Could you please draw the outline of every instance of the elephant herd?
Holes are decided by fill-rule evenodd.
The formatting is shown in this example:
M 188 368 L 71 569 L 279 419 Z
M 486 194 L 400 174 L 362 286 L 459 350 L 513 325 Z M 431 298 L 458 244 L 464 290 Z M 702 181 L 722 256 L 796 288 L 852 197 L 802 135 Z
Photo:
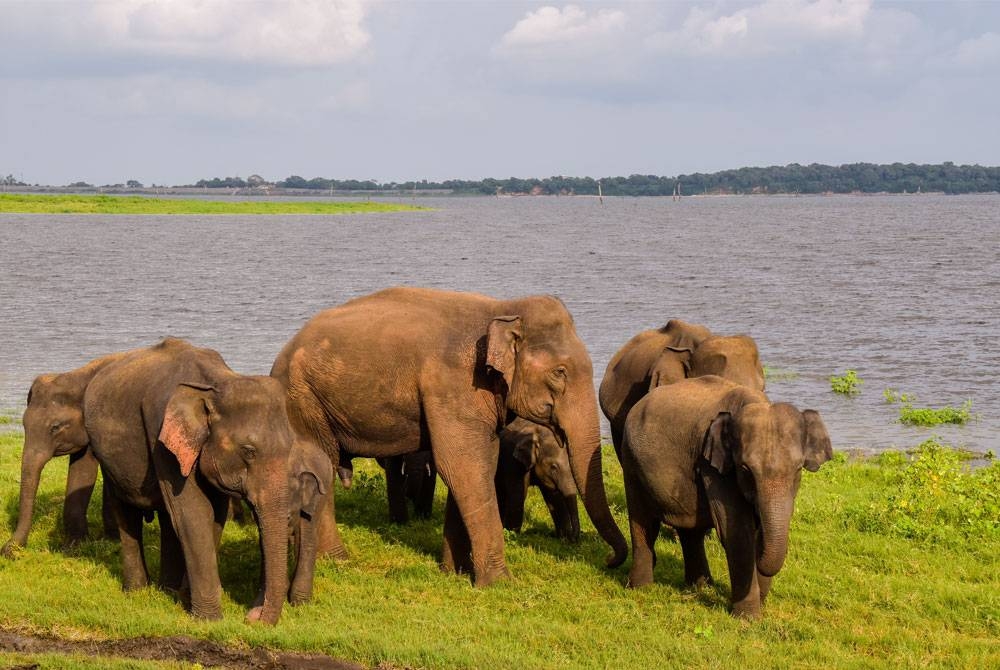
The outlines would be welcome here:
M 259 528 L 262 562 L 261 589 L 246 618 L 274 624 L 286 599 L 294 605 L 310 599 L 316 557 L 347 557 L 335 517 L 334 480 L 350 487 L 353 457 L 376 458 L 385 469 L 391 520 L 405 523 L 410 499 L 418 516 L 429 516 L 438 474 L 447 488 L 441 569 L 470 575 L 477 587 L 507 576 L 503 528 L 520 530 L 528 485 L 539 486 L 559 537 L 579 539 L 578 496 L 599 536 L 612 548 L 605 564 L 614 568 L 625 561 L 629 547 L 610 510 L 603 481 L 598 406 L 606 414 L 623 472 L 633 551 L 630 586 L 652 582 L 655 540 L 663 522 L 675 528 L 682 548 L 687 584 L 711 582 L 703 540 L 713 527 L 724 545 L 732 586 L 732 612 L 738 616 L 758 618 L 771 581 L 784 561 L 793 506 L 803 467 L 813 471 L 832 456 L 830 441 L 818 413 L 768 401 L 756 344 L 747 336 L 715 336 L 706 328 L 674 319 L 661 328 L 637 334 L 612 358 L 596 395 L 590 357 L 563 302 L 549 295 L 502 301 L 475 294 L 394 287 L 316 314 L 280 351 L 268 376 L 243 376 L 232 371 L 217 353 L 171 337 L 151 347 L 107 355 L 70 372 L 38 376 L 27 397 L 18 525 L 1 553 L 9 556 L 26 543 L 41 469 L 54 456 L 70 455 L 64 522 L 68 542 L 80 541 L 87 533 L 86 509 L 99 466 L 104 476 L 105 528 L 112 524 L 121 543 L 122 577 L 126 591 L 148 585 L 141 524 L 158 514 L 161 537 L 160 586 L 176 594 L 196 617 L 220 618 L 221 598 L 217 548 L 234 497 L 247 503 Z

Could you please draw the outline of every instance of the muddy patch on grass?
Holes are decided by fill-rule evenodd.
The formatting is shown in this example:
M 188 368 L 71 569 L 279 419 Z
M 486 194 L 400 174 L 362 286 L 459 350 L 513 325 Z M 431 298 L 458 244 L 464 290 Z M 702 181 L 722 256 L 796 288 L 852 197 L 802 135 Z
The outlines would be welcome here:
M 264 648 L 246 649 L 228 647 L 212 642 L 183 636 L 159 638 L 147 637 L 100 641 L 74 641 L 51 637 L 32 636 L 0 629 L 0 650 L 28 654 L 61 653 L 157 661 L 161 660 L 197 663 L 207 668 L 250 668 L 256 670 L 362 670 L 363 666 L 322 655 L 269 650 Z

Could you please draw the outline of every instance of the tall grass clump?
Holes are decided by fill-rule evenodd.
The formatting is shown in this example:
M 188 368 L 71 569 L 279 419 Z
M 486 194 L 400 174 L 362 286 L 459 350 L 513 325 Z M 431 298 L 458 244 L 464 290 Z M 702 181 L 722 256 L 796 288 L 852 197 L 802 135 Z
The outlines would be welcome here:
M 905 538 L 935 542 L 960 543 L 987 535 L 1000 540 L 1000 462 L 978 470 L 970 468 L 963 453 L 942 444 L 935 436 L 918 445 L 909 458 L 899 452 L 888 452 L 878 459 L 886 480 L 885 485 L 873 499 L 863 504 L 856 504 L 847 509 L 847 519 L 863 531 L 890 534 Z
M 860 386 L 864 383 L 862 379 L 858 377 L 856 371 L 848 368 L 842 376 L 830 376 L 831 388 L 833 392 L 844 395 L 851 396 L 858 395 L 861 391 Z

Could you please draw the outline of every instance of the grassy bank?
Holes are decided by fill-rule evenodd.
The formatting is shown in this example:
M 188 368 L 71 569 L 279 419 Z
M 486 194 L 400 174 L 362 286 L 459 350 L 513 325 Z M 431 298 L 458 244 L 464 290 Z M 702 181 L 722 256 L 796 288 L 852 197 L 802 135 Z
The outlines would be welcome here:
M 42 195 L 0 194 L 0 213 L 87 214 L 124 214 L 133 215 L 152 214 L 156 215 L 191 214 L 207 215 L 214 214 L 249 215 L 321 214 L 327 215 L 421 210 L 426 208 L 414 206 L 379 202 L 329 201 L 269 201 L 257 200 L 223 201 L 217 200 L 152 198 L 139 196 Z
M 841 457 L 803 478 L 787 562 L 775 582 L 763 622 L 734 621 L 727 613 L 728 581 L 723 551 L 715 539 L 708 540 L 709 557 L 718 585 L 697 591 L 683 587 L 679 545 L 664 539 L 657 545 L 656 585 L 634 592 L 623 587 L 628 564 L 611 572 L 601 567 L 607 550 L 586 521 L 582 543 L 573 547 L 549 537 L 551 522 L 537 491 L 530 494 L 524 534 L 507 534 L 508 564 L 515 578 L 486 589 L 472 589 L 467 579 L 438 572 L 444 492 L 440 489 L 434 519 L 401 527 L 388 524 L 382 472 L 369 461 L 359 460 L 354 489 L 337 491 L 338 515 L 352 559 L 344 563 L 323 562 L 319 567 L 314 602 L 285 612 L 276 628 L 243 624 L 242 616 L 257 584 L 256 530 L 229 524 L 221 547 L 225 620 L 211 623 L 192 620 L 170 597 L 153 589 L 131 594 L 121 592 L 117 545 L 98 539 L 69 552 L 61 551 L 59 525 L 67 459 L 54 460 L 45 473 L 29 547 L 14 561 L 0 559 L 0 626 L 28 633 L 49 633 L 71 638 L 185 635 L 230 644 L 318 652 L 367 664 L 429 668 L 726 667 L 767 668 L 984 668 L 1000 663 L 1000 535 L 994 510 L 999 465 L 981 471 L 962 495 L 976 497 L 976 485 L 995 489 L 981 501 L 987 513 L 972 526 L 923 504 L 914 524 L 954 526 L 944 533 L 913 533 L 892 521 L 909 514 L 904 494 L 949 497 L 955 478 L 972 477 L 933 448 L 929 458 L 914 464 L 899 456 L 852 463 Z M 16 513 L 21 434 L 0 434 L 0 541 L 9 537 Z M 609 447 L 604 459 L 610 498 L 620 525 L 626 527 L 620 469 Z M 157 535 L 150 526 L 146 550 L 156 571 Z M 62 667 L 100 666 L 100 659 L 77 659 Z M 100 528 L 97 501 L 91 507 L 91 533 Z M 25 657 L 0 654 L 2 662 Z

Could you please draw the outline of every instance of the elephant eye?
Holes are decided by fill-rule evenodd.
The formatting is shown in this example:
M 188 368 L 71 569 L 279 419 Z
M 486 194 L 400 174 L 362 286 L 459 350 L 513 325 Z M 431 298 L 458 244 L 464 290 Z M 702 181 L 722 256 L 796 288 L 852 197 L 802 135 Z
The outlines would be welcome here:
M 50 434 L 54 435 L 60 431 L 64 426 L 66 422 L 54 422 L 49 429 Z
M 552 376 L 556 378 L 561 380 L 565 380 L 567 376 L 567 372 L 565 366 L 559 366 L 552 371 Z
M 240 450 L 243 457 L 247 462 L 254 460 L 257 454 L 257 449 L 252 445 L 248 444 L 244 444 L 240 446 Z

